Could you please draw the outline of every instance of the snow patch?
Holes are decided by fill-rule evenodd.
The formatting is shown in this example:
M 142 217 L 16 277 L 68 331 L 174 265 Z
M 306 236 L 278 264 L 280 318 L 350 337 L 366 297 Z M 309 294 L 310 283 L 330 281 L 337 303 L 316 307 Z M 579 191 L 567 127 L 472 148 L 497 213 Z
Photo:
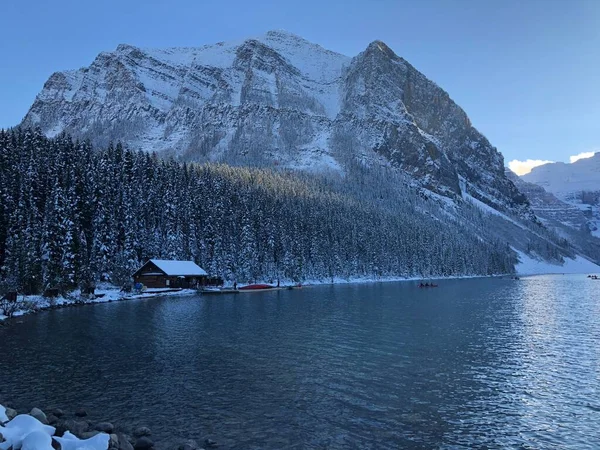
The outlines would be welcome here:
M 88 439 L 79 439 L 68 431 L 64 433 L 64 437 L 59 437 L 53 436 L 56 431 L 54 427 L 44 424 L 37 419 L 29 415 L 22 414 L 9 421 L 4 426 L 0 426 L 0 433 L 5 441 L 0 444 L 0 450 L 16 449 L 29 450 L 53 450 L 52 443 L 52 436 L 60 445 L 62 450 L 108 450 L 110 437 L 105 433 L 100 433 Z M 4 407 L 0 404 L 0 411 L 5 411 Z
M 519 257 L 519 262 L 516 266 L 516 272 L 521 275 L 554 274 L 567 273 L 571 274 L 578 273 L 600 273 L 600 266 L 599 266 L 580 256 L 578 256 L 574 259 L 565 258 L 565 263 L 561 265 L 557 264 L 552 264 L 546 261 L 535 258 L 515 249 Z
M 197 294 L 197 291 L 193 289 L 185 289 L 165 292 L 163 289 L 147 289 L 138 294 L 134 294 L 121 292 L 119 288 L 112 286 L 106 286 L 106 287 L 95 290 L 96 298 L 90 299 L 84 299 L 81 295 L 80 291 L 74 291 L 66 297 L 58 297 L 53 299 L 49 299 L 39 295 L 23 296 L 19 296 L 19 300 L 23 300 L 23 305 L 28 308 L 16 311 L 12 317 L 17 317 L 51 308 L 53 306 L 63 306 L 83 304 L 105 303 L 109 302 L 133 299 L 143 299 L 160 296 L 180 296 Z M 7 319 L 7 316 L 0 314 L 0 321 Z
M 0 434 L 4 437 L 4 442 L 0 443 L 0 449 L 7 450 L 11 448 L 16 449 L 24 448 L 30 450 L 46 450 L 46 445 L 38 449 L 35 445 L 36 443 L 47 442 L 54 433 L 56 431 L 54 427 L 42 424 L 39 420 L 29 415 L 20 414 L 3 426 L 0 426 Z M 48 438 L 40 438 L 39 433 L 45 434 Z M 27 439 L 30 434 L 33 434 L 33 438 Z
M 206 276 L 208 273 L 201 268 L 192 261 L 185 261 L 165 260 L 151 259 L 150 261 L 154 264 L 160 269 L 167 275 L 172 276 Z
M 506 215 L 483 202 L 470 195 L 463 190 L 463 199 L 471 203 L 484 212 L 498 216 L 522 229 L 527 230 L 527 227 Z

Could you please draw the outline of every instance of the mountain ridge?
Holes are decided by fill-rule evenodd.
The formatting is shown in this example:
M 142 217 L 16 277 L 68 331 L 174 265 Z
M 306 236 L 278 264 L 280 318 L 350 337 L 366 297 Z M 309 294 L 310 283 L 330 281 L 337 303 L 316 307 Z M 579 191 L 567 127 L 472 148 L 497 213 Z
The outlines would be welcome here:
M 132 147 L 174 156 L 183 161 L 213 161 L 241 165 L 274 166 L 313 171 L 335 171 L 344 174 L 350 161 L 366 165 L 389 164 L 403 171 L 428 190 L 460 200 L 464 188 L 472 196 L 498 209 L 514 211 L 529 221 L 535 218 L 523 197 L 504 175 L 503 157 L 472 125 L 467 115 L 442 88 L 427 78 L 380 40 L 374 41 L 353 58 L 331 51 L 288 32 L 271 31 L 252 38 L 197 47 L 149 49 L 120 44 L 114 52 L 101 52 L 89 66 L 75 71 L 57 72 L 51 76 L 24 119 L 22 124 L 37 126 L 49 137 L 64 131 L 102 147 L 112 141 L 123 141 Z

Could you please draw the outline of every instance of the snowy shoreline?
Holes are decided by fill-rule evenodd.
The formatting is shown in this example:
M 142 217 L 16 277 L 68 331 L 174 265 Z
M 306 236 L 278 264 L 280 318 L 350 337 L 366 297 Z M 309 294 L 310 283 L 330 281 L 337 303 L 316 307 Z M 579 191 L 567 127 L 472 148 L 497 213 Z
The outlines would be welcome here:
M 129 294 L 121 292 L 119 288 L 115 287 L 96 289 L 96 295 L 102 296 L 92 299 L 86 299 L 77 291 L 65 297 L 61 296 L 54 298 L 46 298 L 40 295 L 22 296 L 18 296 L 18 301 L 28 308 L 15 311 L 11 318 L 15 318 L 43 311 L 70 307 L 74 307 L 129 300 L 150 298 L 161 296 L 176 296 L 197 294 L 197 290 L 187 289 L 169 292 L 148 290 L 140 294 Z M 0 323 L 5 320 L 10 318 L 0 313 Z
M 41 295 L 19 296 L 19 302 L 29 307 L 15 311 L 11 317 L 0 314 L 0 324 L 5 320 L 49 310 L 122 301 L 167 296 L 199 295 L 199 291 L 192 289 L 183 289 L 178 291 L 166 292 L 161 289 L 150 289 L 140 294 L 129 294 L 121 292 L 118 287 L 104 284 L 104 288 L 96 289 L 95 294 L 101 296 L 94 299 L 85 299 L 78 290 L 65 297 L 47 298 Z M 502 275 L 473 275 L 438 277 L 412 277 L 408 278 L 402 277 L 384 277 L 380 278 L 358 277 L 347 279 L 336 277 L 332 280 L 320 280 L 316 279 L 306 280 L 300 284 L 304 287 L 349 284 L 365 284 L 399 282 L 410 282 L 459 279 L 488 278 L 510 276 L 514 274 L 504 274 Z M 282 288 L 296 286 L 299 284 L 288 280 L 280 280 Z M 274 284 L 273 280 L 261 280 L 256 283 Z M 226 283 L 225 288 L 232 289 L 233 283 Z M 238 287 L 242 287 L 245 285 L 240 283 Z
M 303 287 L 345 284 L 362 284 L 400 282 L 413 282 L 437 280 L 447 280 L 485 278 L 494 278 L 519 275 L 525 276 L 559 274 L 590 273 L 600 273 L 600 266 L 593 263 L 579 256 L 574 260 L 566 260 L 564 265 L 556 265 L 535 259 L 521 252 L 518 252 L 521 261 L 516 266 L 515 274 L 481 275 L 472 275 L 429 277 L 384 277 L 380 278 L 362 277 L 355 277 L 347 279 L 336 277 L 327 280 L 309 279 L 302 283 Z M 190 289 L 168 292 L 161 290 L 148 290 L 140 294 L 129 294 L 121 292 L 117 286 L 105 285 L 101 288 L 96 290 L 96 295 L 102 296 L 94 299 L 84 299 L 78 290 L 66 297 L 59 297 L 52 299 L 46 298 L 40 295 L 22 296 L 20 301 L 29 308 L 18 310 L 13 314 L 12 318 L 47 310 L 101 303 L 166 296 L 198 295 L 198 291 Z M 289 280 L 283 280 L 282 287 L 293 286 L 298 284 Z M 0 314 L 0 323 L 10 317 Z M 273 284 L 273 280 L 263 280 L 259 283 Z M 226 287 L 231 288 L 233 283 L 227 283 Z
M 96 289 L 96 295 L 102 296 L 94 299 L 84 299 L 78 290 L 66 297 L 62 296 L 51 299 L 40 295 L 20 296 L 18 300 L 29 307 L 15 311 L 11 318 L 0 313 L 0 324 L 5 320 L 39 312 L 56 309 L 130 300 L 166 296 L 199 295 L 198 290 L 188 289 L 170 292 L 148 290 L 143 293 L 133 295 L 120 292 L 119 288 L 111 285 L 106 285 L 100 289 Z M 425 279 L 420 277 L 403 278 L 405 277 L 365 278 L 360 277 L 345 279 L 336 277 L 332 280 L 307 280 L 302 283 L 302 287 L 342 284 L 362 284 L 386 282 L 415 282 Z M 494 276 L 473 275 L 467 276 L 432 277 L 426 280 L 462 279 L 481 278 Z M 294 286 L 298 284 L 289 280 L 285 280 L 281 283 L 281 287 Z M 263 280 L 258 283 L 273 284 L 272 280 Z M 233 283 L 228 283 L 224 287 L 231 288 Z M 497 275 L 498 276 L 506 276 L 511 274 Z M 238 286 L 243 288 L 243 283 Z
M 126 425 L 113 423 L 105 421 L 91 421 L 86 409 L 80 408 L 70 414 L 58 408 L 49 409 L 47 414 L 38 407 L 34 407 L 28 412 L 19 412 L 12 408 L 10 402 L 4 405 L 0 404 L 0 434 L 3 438 L 4 442 L 0 444 L 0 448 L 31 450 L 53 450 L 52 442 L 58 443 L 63 450 L 145 450 L 155 449 L 151 430 L 145 426 L 138 426 L 133 429 Z M 193 439 L 180 439 L 173 443 L 178 450 L 202 450 L 200 445 Z M 209 448 L 217 447 L 218 443 L 207 437 L 204 442 L 204 447 Z

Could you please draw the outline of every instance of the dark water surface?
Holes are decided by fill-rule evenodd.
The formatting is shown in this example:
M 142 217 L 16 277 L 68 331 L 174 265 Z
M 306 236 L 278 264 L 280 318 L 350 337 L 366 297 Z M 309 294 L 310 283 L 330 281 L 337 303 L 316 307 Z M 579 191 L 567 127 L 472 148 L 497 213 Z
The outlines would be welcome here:
M 568 275 L 528 277 L 518 281 L 495 279 L 442 281 L 437 289 L 417 289 L 414 283 L 391 283 L 314 287 L 301 290 L 208 297 L 175 297 L 121 302 L 46 312 L 22 318 L 0 328 L 0 396 L 10 399 L 16 408 L 57 406 L 70 411 L 82 406 L 91 411 L 94 419 L 151 427 L 158 448 L 174 448 L 180 438 L 215 438 L 223 449 L 301 449 L 494 448 L 571 449 L 600 448 L 600 282 Z

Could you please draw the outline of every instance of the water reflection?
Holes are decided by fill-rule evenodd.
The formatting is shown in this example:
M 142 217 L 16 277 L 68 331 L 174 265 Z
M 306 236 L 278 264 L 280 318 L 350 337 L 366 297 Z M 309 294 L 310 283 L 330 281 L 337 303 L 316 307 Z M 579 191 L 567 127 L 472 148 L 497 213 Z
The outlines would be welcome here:
M 168 448 L 174 438 L 216 436 L 224 448 L 470 448 L 474 447 L 585 448 L 597 442 L 600 407 L 598 354 L 600 350 L 599 295 L 585 277 L 528 277 L 518 281 L 497 279 L 444 281 L 439 289 L 419 289 L 411 283 L 336 286 L 211 298 L 189 297 L 124 302 L 50 312 L 21 319 L 23 323 L 0 328 L 0 337 L 12 363 L 0 365 L 1 395 L 10 397 L 17 406 L 89 407 L 95 419 L 149 425 L 160 448 Z

